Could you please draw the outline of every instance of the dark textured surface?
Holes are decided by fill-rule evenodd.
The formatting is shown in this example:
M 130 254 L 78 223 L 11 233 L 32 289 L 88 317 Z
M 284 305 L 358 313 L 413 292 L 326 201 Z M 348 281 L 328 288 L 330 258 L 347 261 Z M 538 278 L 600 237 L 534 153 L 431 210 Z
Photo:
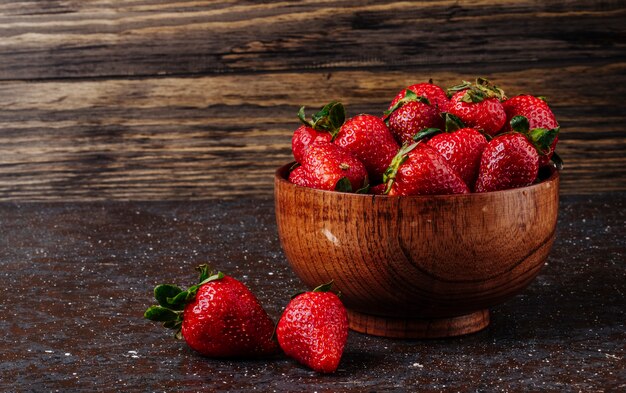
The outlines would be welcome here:
M 521 295 L 492 310 L 492 325 L 480 333 L 460 338 L 426 341 L 404 341 L 371 337 L 351 332 L 340 368 L 335 375 L 318 375 L 285 358 L 249 361 L 219 361 L 199 357 L 156 324 L 141 319 L 143 311 L 152 301 L 152 286 L 167 281 L 184 285 L 196 282 L 193 267 L 205 261 L 245 282 L 258 296 L 272 317 L 277 318 L 290 295 L 302 287 L 285 262 L 277 237 L 271 200 L 243 200 L 230 202 L 29 204 L 0 204 L 0 296 L 0 331 L 0 391 L 273 391 L 405 391 L 409 390 L 436 391 L 623 391 L 626 387 L 626 288 L 625 193 L 563 197 L 556 242 L 547 265 L 534 283 Z

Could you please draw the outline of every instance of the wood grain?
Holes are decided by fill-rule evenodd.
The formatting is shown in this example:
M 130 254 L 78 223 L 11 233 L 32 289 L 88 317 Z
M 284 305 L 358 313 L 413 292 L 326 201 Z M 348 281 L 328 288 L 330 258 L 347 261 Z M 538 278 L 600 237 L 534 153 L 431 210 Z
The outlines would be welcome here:
M 410 72 L 341 71 L 328 74 L 310 73 L 284 73 L 280 75 L 227 75 L 186 78 L 179 77 L 89 81 L 7 82 L 0 85 L 0 199 L 54 200 L 135 199 L 196 199 L 271 194 L 273 170 L 291 160 L 290 134 L 298 125 L 295 114 L 300 104 L 316 107 L 333 98 L 345 101 L 350 113 L 381 112 L 397 91 L 412 82 L 433 76 L 443 84 L 452 84 L 468 75 L 450 72 L 433 75 Z M 621 122 L 623 115 L 618 102 L 603 92 L 612 87 L 617 96 L 626 96 L 626 63 L 598 66 L 532 69 L 488 74 L 512 93 L 530 91 L 549 96 L 563 129 L 558 150 L 566 162 L 563 178 L 563 193 L 575 193 L 625 189 L 624 183 L 614 181 L 626 177 L 625 139 Z M 590 79 L 579 77 L 592 74 L 598 77 Z
M 290 135 L 298 124 L 295 114 L 301 104 L 312 109 L 334 98 L 346 102 L 351 114 L 382 111 L 397 91 L 411 83 L 431 78 L 445 86 L 480 75 L 492 78 L 511 95 L 526 92 L 547 96 L 563 128 L 558 150 L 567 164 L 561 180 L 563 193 L 589 193 L 626 189 L 626 115 L 618 98 L 626 95 L 625 8 L 620 1 L 505 1 L 496 3 L 484 0 L 460 3 L 446 0 L 427 2 L 321 1 L 282 2 L 129 0 L 120 2 L 97 0 L 0 3 L 0 200 L 136 200 L 233 198 L 244 195 L 271 196 L 273 169 L 291 160 Z
M 521 291 L 536 277 L 548 256 L 555 238 L 559 200 L 559 176 L 555 169 L 540 183 L 532 186 L 498 192 L 461 195 L 397 197 L 330 192 L 297 186 L 287 181 L 290 165 L 286 165 L 275 173 L 275 207 L 279 237 L 286 257 L 294 271 L 308 287 L 313 288 L 322 283 L 334 281 L 334 288 L 342 294 L 342 301 L 355 319 L 349 323 L 352 329 L 376 335 L 410 338 L 443 337 L 465 334 L 482 329 L 488 324 L 487 309 L 501 303 Z
M 430 70 L 452 65 L 481 63 L 498 70 L 505 66 L 521 69 L 531 64 L 546 62 L 566 64 L 624 57 L 626 34 L 623 23 L 626 11 L 622 1 L 493 1 L 483 0 L 464 2 L 449 0 L 410 2 L 369 0 L 252 2 L 244 1 L 97 1 L 33 2 L 1 5 L 0 13 L 0 79 L 67 78 L 167 74 L 201 74 L 366 67 L 378 68 L 420 66 Z

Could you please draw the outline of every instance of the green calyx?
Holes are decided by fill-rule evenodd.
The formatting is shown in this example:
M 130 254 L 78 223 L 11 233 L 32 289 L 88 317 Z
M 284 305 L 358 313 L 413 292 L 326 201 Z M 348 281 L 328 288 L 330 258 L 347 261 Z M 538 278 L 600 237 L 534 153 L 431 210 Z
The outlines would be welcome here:
M 421 102 L 426 104 L 431 105 L 430 101 L 424 96 L 419 96 L 411 90 L 407 89 L 405 91 L 405 96 L 401 99 L 396 102 L 390 109 L 383 112 L 384 116 L 383 119 L 386 123 L 390 115 L 397 110 L 406 104 L 410 102 Z
M 317 131 L 329 132 L 332 136 L 333 140 L 346 119 L 346 110 L 342 103 L 337 101 L 332 101 L 323 107 L 316 113 L 312 115 L 311 120 L 306 120 L 305 109 L 303 105 L 298 112 L 298 117 L 303 124 Z
M 530 129 L 530 125 L 528 119 L 524 116 L 514 116 L 510 122 L 511 128 L 514 132 L 518 132 L 524 134 L 537 150 L 540 155 L 549 155 L 552 144 L 558 135 L 560 129 L 559 125 L 553 129 L 539 128 Z M 562 161 L 559 162 L 562 168 Z M 559 163 L 555 162 L 558 168 Z M 557 158 L 558 161 L 561 158 Z
M 442 130 L 438 128 L 426 128 L 419 132 L 414 135 L 413 135 L 412 139 L 415 141 L 420 141 L 424 139 L 429 138 L 442 132 Z
M 353 192 L 357 194 L 367 194 L 370 188 L 370 185 L 366 176 L 362 187 L 354 191 L 352 185 L 350 181 L 347 177 L 343 177 L 338 180 L 335 186 L 335 191 L 349 193 Z
M 332 288 L 333 284 L 333 280 L 330 281 L 330 282 L 317 286 L 319 287 L 314 288 L 312 292 L 329 292 Z
M 388 184 L 384 192 L 385 195 L 389 193 L 396 178 L 398 171 L 402 165 L 408 158 L 408 153 L 415 149 L 420 142 L 416 142 L 410 145 L 404 144 L 400 149 L 396 155 L 392 160 L 391 163 L 383 175 L 383 183 Z
M 179 339 L 182 338 L 180 331 L 182 325 L 184 308 L 187 303 L 194 299 L 199 288 L 206 283 L 224 278 L 224 274 L 220 272 L 216 274 L 210 273 L 207 265 L 201 265 L 196 269 L 200 271 L 199 279 L 199 283 L 184 290 L 175 285 L 169 284 L 163 284 L 159 285 L 154 288 L 154 295 L 159 305 L 154 305 L 148 308 L 144 314 L 145 318 L 153 321 L 162 322 L 164 327 L 175 330 L 175 337 Z
M 461 100 L 462 102 L 471 103 L 478 103 L 490 98 L 497 98 L 501 100 L 507 99 L 504 91 L 495 85 L 491 84 L 487 79 L 478 77 L 475 83 L 471 83 L 467 81 L 463 81 L 461 84 L 451 87 L 447 91 L 447 93 L 450 97 L 457 92 L 465 90 L 466 91 Z
M 323 284 L 320 285 L 312 290 L 311 292 L 330 292 L 332 288 L 334 281 L 335 280 L 331 280 L 330 282 Z M 300 295 L 304 293 L 306 293 L 306 291 L 300 291 L 291 296 L 291 299 L 294 299 Z
M 465 126 L 461 119 L 456 116 L 449 113 L 442 113 L 445 119 L 445 131 L 438 128 L 427 128 L 422 130 L 416 134 L 412 137 L 414 141 L 420 141 L 425 139 L 430 138 L 440 133 L 444 132 L 448 133 L 452 133 L 460 129 L 465 127 Z

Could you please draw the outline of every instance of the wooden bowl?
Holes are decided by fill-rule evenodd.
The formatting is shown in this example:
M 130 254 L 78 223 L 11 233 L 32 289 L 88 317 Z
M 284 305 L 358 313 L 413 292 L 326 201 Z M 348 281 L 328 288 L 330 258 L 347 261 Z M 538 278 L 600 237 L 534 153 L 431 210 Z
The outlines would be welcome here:
M 348 310 L 350 328 L 356 331 L 380 336 L 410 338 L 429 338 L 455 336 L 479 331 L 489 324 L 489 308 L 517 294 L 531 282 L 543 266 L 555 238 L 559 196 L 559 172 L 551 168 L 542 182 L 528 187 L 495 192 L 459 195 L 397 197 L 329 192 L 297 186 L 286 180 L 291 163 L 278 169 L 275 175 L 275 208 L 280 240 L 288 261 L 297 275 L 311 288 L 331 280 Z

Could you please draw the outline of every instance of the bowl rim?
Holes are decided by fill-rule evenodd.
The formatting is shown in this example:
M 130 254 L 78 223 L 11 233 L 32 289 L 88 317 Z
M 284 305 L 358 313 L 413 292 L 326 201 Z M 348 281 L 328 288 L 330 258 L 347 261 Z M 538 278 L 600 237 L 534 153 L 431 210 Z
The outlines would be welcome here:
M 528 186 L 488 192 L 476 193 L 472 192 L 467 194 L 446 194 L 424 195 L 392 196 L 388 195 L 370 194 L 362 194 L 350 193 L 317 189 L 302 186 L 289 182 L 285 176 L 290 168 L 297 162 L 292 161 L 283 165 L 276 169 L 274 175 L 275 183 L 278 182 L 282 184 L 286 187 L 292 187 L 302 189 L 308 192 L 333 195 L 343 195 L 354 198 L 385 199 L 395 200 L 396 199 L 424 199 L 433 198 L 437 199 L 442 198 L 475 198 L 479 196 L 486 196 L 510 193 L 517 193 L 544 187 L 557 183 L 560 177 L 560 171 L 552 165 L 549 166 L 551 173 L 547 178 L 537 183 L 532 184 Z

